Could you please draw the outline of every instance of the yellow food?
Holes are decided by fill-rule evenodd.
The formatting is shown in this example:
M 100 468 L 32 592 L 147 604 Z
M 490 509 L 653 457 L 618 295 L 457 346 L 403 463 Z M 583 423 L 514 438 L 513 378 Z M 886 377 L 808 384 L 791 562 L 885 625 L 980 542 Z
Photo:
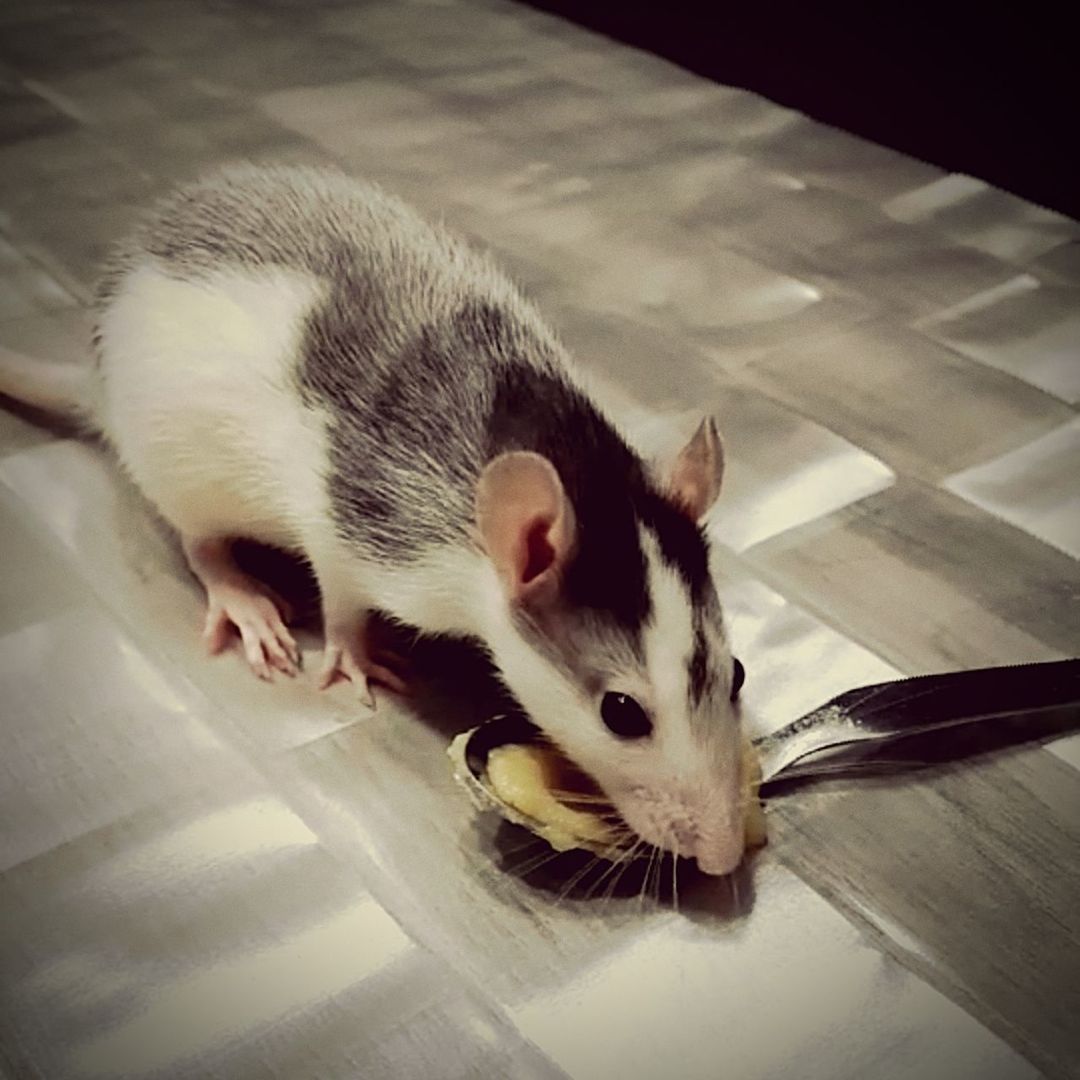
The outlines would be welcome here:
M 511 744 L 495 748 L 490 752 L 487 763 L 487 779 L 497 796 L 519 812 L 549 827 L 548 840 L 555 848 L 573 847 L 576 841 L 584 840 L 596 844 L 607 844 L 615 839 L 610 824 L 594 814 L 576 809 L 557 799 L 553 791 L 576 790 L 576 779 L 566 759 L 552 748 L 530 744 Z
M 486 771 L 488 784 L 499 799 L 520 813 L 545 827 L 545 839 L 560 851 L 584 841 L 593 844 L 613 844 L 615 835 L 611 824 L 595 814 L 577 809 L 556 797 L 555 792 L 580 791 L 581 777 L 558 751 L 546 746 L 530 744 L 510 744 L 493 749 L 489 754 Z M 742 744 L 742 799 L 745 810 L 744 831 L 746 848 L 751 849 L 763 846 L 767 840 L 765 813 L 756 793 L 762 779 L 760 761 L 752 742 L 744 736 Z

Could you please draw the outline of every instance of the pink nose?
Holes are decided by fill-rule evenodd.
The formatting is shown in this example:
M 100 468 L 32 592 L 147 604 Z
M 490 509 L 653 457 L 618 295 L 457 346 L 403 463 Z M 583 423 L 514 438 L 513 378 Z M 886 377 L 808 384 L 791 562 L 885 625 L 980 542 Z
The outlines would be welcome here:
M 744 843 L 741 837 L 736 841 L 719 845 L 700 845 L 694 853 L 699 867 L 702 872 L 709 875 L 720 876 L 730 873 L 737 867 L 742 859 L 744 851 Z

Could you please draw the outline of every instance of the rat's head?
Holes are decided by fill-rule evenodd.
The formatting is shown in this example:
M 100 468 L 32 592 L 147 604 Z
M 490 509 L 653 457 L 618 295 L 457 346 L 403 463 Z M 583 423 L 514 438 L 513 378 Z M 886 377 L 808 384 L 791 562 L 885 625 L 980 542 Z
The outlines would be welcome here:
M 700 522 L 719 492 L 723 464 L 721 444 L 712 420 L 704 422 L 663 478 L 654 478 L 620 440 L 594 445 L 593 460 L 577 468 L 551 456 L 515 451 L 496 456 L 484 472 L 477 491 L 477 521 L 481 540 L 500 578 L 489 641 L 507 683 L 538 726 L 598 782 L 630 828 L 647 842 L 696 859 L 704 872 L 722 874 L 734 869 L 742 857 L 744 824 L 739 723 L 734 701 L 742 673 L 728 646 Z

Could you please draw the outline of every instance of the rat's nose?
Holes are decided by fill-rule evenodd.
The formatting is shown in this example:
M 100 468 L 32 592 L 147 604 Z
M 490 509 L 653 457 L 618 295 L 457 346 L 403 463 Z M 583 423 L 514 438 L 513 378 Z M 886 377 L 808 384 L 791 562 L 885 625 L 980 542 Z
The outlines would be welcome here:
M 743 836 L 721 843 L 699 843 L 694 852 L 698 866 L 703 873 L 715 876 L 722 876 L 732 872 L 742 860 L 745 846 Z

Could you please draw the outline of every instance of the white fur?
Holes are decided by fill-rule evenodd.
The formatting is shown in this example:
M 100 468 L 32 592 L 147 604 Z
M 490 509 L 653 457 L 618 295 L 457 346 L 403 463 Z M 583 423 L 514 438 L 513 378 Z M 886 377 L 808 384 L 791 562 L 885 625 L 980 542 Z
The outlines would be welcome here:
M 129 274 L 100 320 L 104 356 L 100 422 L 132 477 L 185 537 L 243 536 L 288 548 L 300 547 L 311 524 L 328 521 L 321 475 L 327 456 L 322 418 L 302 407 L 292 381 L 303 319 L 321 294 L 318 281 L 281 269 L 219 271 L 202 282 L 180 281 L 146 264 Z
M 505 607 L 498 576 L 491 562 L 477 551 L 444 546 L 431 548 L 400 566 L 383 563 L 368 563 L 345 551 L 343 545 L 335 561 L 347 579 L 342 581 L 342 593 L 354 599 L 361 596 L 368 605 L 392 613 L 398 619 L 423 629 L 425 633 L 470 634 L 485 639 L 484 610 L 500 603 Z M 317 571 L 319 561 L 313 556 Z
M 653 697 L 653 709 L 657 722 L 654 738 L 663 749 L 665 758 L 675 768 L 692 764 L 684 759 L 692 750 L 689 744 L 689 726 L 688 665 L 694 643 L 692 612 L 685 586 L 674 570 L 663 562 L 655 538 L 644 529 L 640 529 L 641 545 L 646 558 L 647 574 L 653 610 L 651 619 L 644 628 L 644 647 L 647 674 Z

